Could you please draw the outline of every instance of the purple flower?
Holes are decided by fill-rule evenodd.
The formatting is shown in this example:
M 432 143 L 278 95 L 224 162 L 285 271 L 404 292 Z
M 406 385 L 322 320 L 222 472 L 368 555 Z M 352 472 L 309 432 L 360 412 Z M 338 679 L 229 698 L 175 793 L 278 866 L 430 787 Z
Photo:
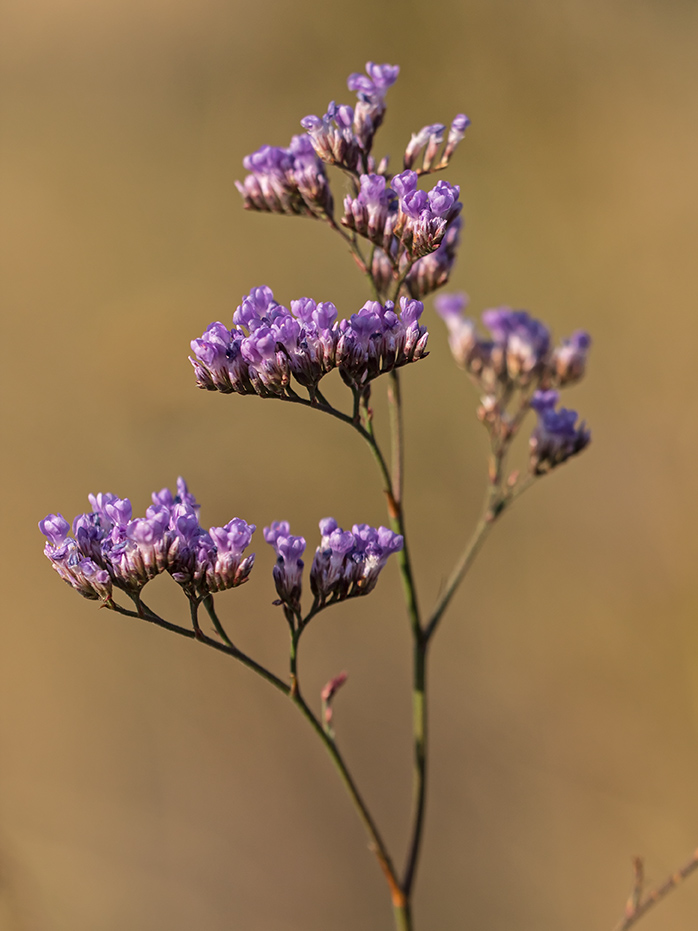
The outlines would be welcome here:
M 411 301 L 404 297 L 400 301 L 401 313 L 395 314 L 393 302 L 389 301 L 382 305 L 376 301 L 368 301 L 358 313 L 340 323 L 340 333 L 337 345 L 337 363 L 341 376 L 347 385 L 355 389 L 363 389 L 371 380 L 393 369 L 425 357 L 428 333 L 418 322 L 424 307 L 419 301 Z
M 455 221 L 462 209 L 462 204 L 459 200 L 460 187 L 440 180 L 431 191 L 427 192 L 416 189 L 416 173 L 408 170 L 393 178 L 391 185 L 398 194 L 399 215 L 395 232 L 400 238 L 401 244 L 413 258 L 419 258 L 435 251 L 444 239 L 451 223 Z
M 391 554 L 402 549 L 403 537 L 384 527 L 374 528 L 366 524 L 354 525 L 351 532 L 342 530 L 333 518 L 327 518 L 320 522 L 321 541 L 316 551 L 310 573 L 311 589 L 314 595 L 316 608 L 352 597 L 368 594 L 375 587 L 379 574 Z
M 483 321 L 492 334 L 498 351 L 504 354 L 504 361 L 507 376 L 516 383 L 523 386 L 529 383 L 535 377 L 540 377 L 544 366 L 547 362 L 550 345 L 550 335 L 548 329 L 539 321 L 533 318 L 525 311 L 516 311 L 506 306 L 492 310 L 485 311 L 482 316 Z
M 585 372 L 588 352 L 591 345 L 591 338 L 587 331 L 575 331 L 568 339 L 563 339 L 561 345 L 555 348 L 552 354 L 551 367 L 554 374 L 553 379 L 554 383 L 561 387 L 568 385 L 580 380 Z
M 417 133 L 412 135 L 405 151 L 403 161 L 405 169 L 409 169 L 413 167 L 420 152 L 425 149 L 419 173 L 428 173 L 433 169 L 437 170 L 445 168 L 448 164 L 456 148 L 464 137 L 466 128 L 470 124 L 470 120 L 463 114 L 458 114 L 452 122 L 446 144 L 441 158 L 435 166 L 438 151 L 443 142 L 446 130 L 443 124 L 438 123 L 425 126 Z
M 304 537 L 290 535 L 290 524 L 285 521 L 278 521 L 265 528 L 263 532 L 265 541 L 273 547 L 277 555 L 277 560 L 273 570 L 273 576 L 280 603 L 284 605 L 294 613 L 298 613 L 300 609 L 300 600 L 302 584 L 302 575 L 304 564 L 301 557 L 305 549 L 306 543 Z
M 345 211 L 341 221 L 343 225 L 357 232 L 386 251 L 390 250 L 393 233 L 398 217 L 397 199 L 394 193 L 386 184 L 386 179 L 379 175 L 373 174 L 367 175 L 363 174 L 360 178 L 360 189 L 357 197 L 346 196 L 344 203 Z
M 236 186 L 243 198 L 245 208 L 259 211 L 324 218 L 332 214 L 333 206 L 332 197 L 324 167 L 314 151 L 311 140 L 306 136 L 293 136 L 288 149 L 266 145 L 244 158 L 243 165 L 249 173 L 242 182 L 236 181 Z
M 114 586 L 135 597 L 147 582 L 167 570 L 191 598 L 199 598 L 209 593 L 237 586 L 246 580 L 252 567 L 254 556 L 243 559 L 242 555 L 255 528 L 236 517 L 223 528 L 214 528 L 208 533 L 201 528 L 198 518 L 199 505 L 180 476 L 175 494 L 166 488 L 152 494 L 153 503 L 142 518 L 132 518 L 130 501 L 110 494 L 89 495 L 94 511 L 77 516 L 73 523 L 74 539 L 68 536 L 68 524 L 61 515 L 50 515 L 38 524 L 47 539 L 45 553 L 61 576 L 86 597 L 110 602 Z
M 427 295 L 448 282 L 455 261 L 460 238 L 460 232 L 462 225 L 462 220 L 459 215 L 449 225 L 446 233 L 441 243 L 437 249 L 415 262 L 407 275 L 406 283 L 412 297 L 422 299 Z
M 465 136 L 465 131 L 472 121 L 464 114 L 458 114 L 453 120 L 450 129 L 445 149 L 443 154 L 441 163 L 439 167 L 445 167 L 449 162 L 455 150 Z
M 228 331 L 221 323 L 211 324 L 201 338 L 190 343 L 195 357 L 190 359 L 195 370 L 198 386 L 211 390 L 268 396 L 285 397 L 291 377 L 312 392 L 325 374 L 337 367 L 345 382 L 354 388 L 364 388 L 374 377 L 426 356 L 427 330 L 418 323 L 422 302 L 401 300 L 401 314 L 396 314 L 392 303 L 369 302 L 348 320 L 337 321 L 337 309 L 331 302 L 317 302 L 307 297 L 291 302 L 291 311 L 276 302 L 270 289 L 262 286 L 244 297 L 234 314 L 234 328 Z
M 375 133 L 383 121 L 386 108 L 385 97 L 387 91 L 397 79 L 400 67 L 386 64 L 378 65 L 368 61 L 366 65 L 367 76 L 357 73 L 350 74 L 347 83 L 348 89 L 357 93 L 358 99 L 354 115 L 354 130 L 360 146 L 367 155 L 370 151 Z
M 555 409 L 558 399 L 557 391 L 536 391 L 531 401 L 531 406 L 538 414 L 538 422 L 530 438 L 530 468 L 535 475 L 542 474 L 564 462 L 572 456 L 582 451 L 590 443 L 591 435 L 584 422 L 577 424 L 577 412 L 563 408 Z
M 322 162 L 337 165 L 352 171 L 360 171 L 363 165 L 361 142 L 354 132 L 354 110 L 348 105 L 337 105 L 333 100 L 328 106 L 327 112 L 320 118 L 314 115 L 307 116 L 301 120 L 301 126 L 306 130 L 316 154 Z

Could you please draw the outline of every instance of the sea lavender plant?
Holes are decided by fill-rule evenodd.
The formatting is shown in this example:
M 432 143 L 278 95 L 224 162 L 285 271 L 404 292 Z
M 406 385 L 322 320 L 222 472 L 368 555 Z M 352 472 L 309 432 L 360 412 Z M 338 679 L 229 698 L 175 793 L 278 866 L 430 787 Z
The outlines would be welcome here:
M 338 308 L 331 302 L 302 297 L 281 305 L 267 285 L 252 287 L 237 306 L 231 324 L 216 321 L 190 343 L 196 384 L 205 390 L 273 398 L 314 409 L 342 421 L 366 442 L 375 460 L 388 505 L 389 528 L 355 524 L 346 531 L 330 516 L 319 521 L 320 537 L 308 575 L 312 601 L 303 608 L 306 539 L 292 534 L 287 520 L 274 521 L 262 534 L 277 555 L 272 580 L 291 636 L 287 679 L 269 670 L 235 646 L 218 616 L 213 596 L 249 581 L 256 556 L 246 555 L 256 526 L 238 517 L 206 531 L 199 522 L 199 505 L 181 477 L 174 493 L 167 488 L 155 493 L 144 517 L 134 518 L 130 501 L 107 492 L 89 496 L 91 510 L 69 522 L 60 514 L 50 514 L 38 524 L 46 539 L 45 553 L 58 575 L 80 594 L 119 614 L 139 618 L 228 654 L 265 679 L 294 703 L 328 751 L 365 827 L 390 892 L 397 931 L 413 929 L 412 902 L 425 818 L 427 742 L 426 672 L 429 647 L 445 611 L 495 523 L 523 491 L 589 446 L 591 433 L 574 411 L 558 407 L 560 392 L 584 377 L 591 340 L 583 329 L 555 344 L 547 326 L 522 310 L 500 307 L 482 313 L 485 336 L 465 313 L 468 299 L 462 294 L 441 294 L 433 304 L 446 325 L 453 358 L 472 380 L 479 397 L 477 416 L 489 434 L 490 452 L 483 514 L 429 613 L 420 611 L 406 531 L 403 492 L 403 418 L 399 370 L 427 358 L 428 331 L 423 322 L 423 299 L 447 283 L 457 256 L 462 220 L 459 186 L 440 179 L 428 190 L 420 188 L 420 179 L 447 168 L 471 121 L 463 114 L 455 115 L 448 130 L 442 122 L 426 125 L 407 141 L 400 173 L 390 174 L 387 157 L 375 158 L 372 145 L 386 114 L 386 93 L 398 78 L 399 67 L 368 62 L 365 74 L 350 74 L 347 87 L 358 96 L 353 106 L 332 101 L 323 117 L 307 116 L 287 148 L 267 145 L 243 159 L 247 175 L 237 186 L 247 210 L 315 218 L 340 236 L 369 283 L 371 296 L 361 308 Z M 304 696 L 297 671 L 302 631 L 315 616 L 337 602 L 370 594 L 393 553 L 399 565 L 413 647 L 413 803 L 405 867 L 399 871 L 339 749 L 333 725 L 332 701 L 348 677 L 345 671 L 333 677 L 321 691 L 319 715 Z M 153 578 L 167 572 L 181 588 L 189 604 L 190 627 L 164 619 L 143 602 L 142 591 Z M 636 860 L 633 892 L 616 931 L 627 931 L 650 907 L 698 867 L 698 853 L 656 890 L 644 893 L 642 863 Z M 371 392 L 383 379 L 390 407 L 391 454 L 386 456 L 374 433 Z M 529 436 L 528 469 L 510 469 L 511 446 L 531 414 L 536 419 Z M 325 398 L 319 383 L 335 369 L 349 392 L 344 410 Z M 350 187 L 337 220 L 327 167 L 342 172 Z M 217 635 L 206 634 L 198 618 L 203 606 Z

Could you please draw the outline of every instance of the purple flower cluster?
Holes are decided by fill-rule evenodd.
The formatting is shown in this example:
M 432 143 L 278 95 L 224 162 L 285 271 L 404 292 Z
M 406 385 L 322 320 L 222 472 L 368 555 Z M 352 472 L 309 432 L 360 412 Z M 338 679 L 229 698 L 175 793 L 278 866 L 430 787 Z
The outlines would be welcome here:
M 361 175 L 359 192 L 355 197 L 347 196 L 344 202 L 344 215 L 341 220 L 342 224 L 368 239 L 383 250 L 395 266 L 399 260 L 401 251 L 405 251 L 411 259 L 419 258 L 435 251 L 443 241 L 449 226 L 458 217 L 463 205 L 458 199 L 461 188 L 441 180 L 428 192 L 417 189 L 418 177 L 416 172 L 408 170 L 392 178 L 389 187 L 384 176 L 375 174 Z
M 316 154 L 309 136 L 305 134 L 293 137 L 288 148 L 264 146 L 244 159 L 242 164 L 249 173 L 242 182 L 236 180 L 236 186 L 242 196 L 246 209 L 290 215 L 302 215 L 320 218 L 332 217 L 333 201 L 324 166 Z
M 523 388 L 535 383 L 542 388 L 566 386 L 580 380 L 584 373 L 591 340 L 589 334 L 584 331 L 577 331 L 557 347 L 552 347 L 548 328 L 524 311 L 503 307 L 485 311 L 482 316 L 483 323 L 490 330 L 491 339 L 480 337 L 473 321 L 463 315 L 467 302 L 465 295 L 440 295 L 435 301 L 436 309 L 448 327 L 451 350 L 458 364 L 469 372 L 481 389 L 490 394 L 502 387 Z
M 199 387 L 223 392 L 281 397 L 286 396 L 291 377 L 312 392 L 325 374 L 336 367 L 346 384 L 355 389 L 362 389 L 377 376 L 425 356 L 428 332 L 418 321 L 423 309 L 422 302 L 401 298 L 399 314 L 395 312 L 393 303 L 369 301 L 351 318 L 338 321 L 336 308 L 332 303 L 303 298 L 291 302 L 291 311 L 276 302 L 270 288 L 263 286 L 254 289 L 244 298 L 234 314 L 232 330 L 219 322 L 212 323 L 200 338 L 190 342 L 195 358 L 190 357 Z
M 109 493 L 88 496 L 93 511 L 76 516 L 72 525 L 73 537 L 69 536 L 71 527 L 61 514 L 50 514 L 38 524 L 47 539 L 44 552 L 60 576 L 85 597 L 110 603 L 114 587 L 136 596 L 147 582 L 164 571 L 169 572 L 191 598 L 200 598 L 210 593 L 232 588 L 246 581 L 254 563 L 254 554 L 243 558 L 244 550 L 249 546 L 255 527 L 236 517 L 223 527 L 211 527 L 207 533 L 199 524 L 199 506 L 180 476 L 175 495 L 168 488 L 152 494 L 152 503 L 143 518 L 132 518 L 132 502 Z
M 390 555 L 401 550 L 404 538 L 385 527 L 374 528 L 366 524 L 354 525 L 351 531 L 344 531 L 332 517 L 320 520 L 321 541 L 316 550 L 310 572 L 310 584 L 314 599 L 313 611 L 341 600 L 370 593 L 375 586 L 380 573 Z M 274 570 L 274 579 L 280 602 L 296 613 L 300 612 L 301 581 L 304 564 L 301 558 L 306 546 L 305 538 L 291 535 L 288 522 L 276 522 L 264 529 L 264 538 L 276 550 L 277 560 Z
M 468 301 L 463 293 L 439 296 L 435 302 L 436 309 L 448 326 L 450 347 L 457 363 L 467 370 L 483 394 L 479 417 L 501 441 L 508 442 L 516 432 L 523 416 L 529 406 L 538 413 L 538 422 L 530 439 L 532 472 L 538 475 L 560 464 L 586 447 L 590 441 L 590 432 L 583 423 L 577 427 L 577 412 L 564 409 L 555 410 L 559 395 L 555 389 L 573 384 L 584 376 L 591 337 L 584 331 L 577 331 L 554 348 L 551 344 L 550 333 L 545 325 L 525 312 L 502 307 L 484 312 L 482 318 L 491 335 L 490 339 L 481 338 L 473 321 L 463 315 Z M 518 395 L 519 413 L 513 416 L 507 412 L 507 407 Z
M 357 173 L 369 171 L 375 167 L 369 155 L 371 150 L 375 133 L 381 124 L 385 113 L 385 96 L 389 88 L 398 79 L 399 67 L 385 64 L 379 65 L 369 62 L 366 66 L 367 76 L 355 73 L 348 77 L 348 89 L 357 92 L 357 106 L 337 105 L 333 100 L 329 105 L 326 113 L 321 117 L 310 115 L 301 120 L 301 125 L 307 132 L 317 155 L 323 161 Z
M 452 122 L 444 150 L 438 162 L 436 157 L 444 139 L 446 128 L 444 124 L 431 124 L 424 127 L 417 133 L 412 135 L 410 142 L 406 148 L 403 160 L 404 169 L 413 169 L 420 151 L 425 150 L 419 172 L 421 174 L 445 168 L 448 164 L 455 150 L 465 136 L 465 131 L 471 122 L 465 114 L 458 114 Z
M 531 406 L 538 414 L 538 422 L 530 438 L 531 470 L 534 474 L 541 474 L 560 464 L 581 451 L 590 443 L 591 435 L 584 422 L 577 424 L 577 415 L 575 411 L 562 408 L 554 410 L 559 398 L 558 392 L 553 390 L 536 391 L 531 401 Z

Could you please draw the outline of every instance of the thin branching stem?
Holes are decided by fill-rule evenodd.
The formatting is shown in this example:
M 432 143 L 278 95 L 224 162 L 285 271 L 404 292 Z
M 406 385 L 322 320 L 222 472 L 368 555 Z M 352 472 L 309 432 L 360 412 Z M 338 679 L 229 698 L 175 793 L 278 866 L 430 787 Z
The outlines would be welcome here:
M 634 863 L 635 879 L 632 892 L 625 909 L 625 914 L 615 927 L 613 931 L 628 931 L 652 908 L 660 902 L 689 876 L 698 869 L 698 849 L 696 849 L 690 859 L 682 866 L 665 879 L 661 884 L 643 895 L 643 868 L 642 861 L 637 857 Z

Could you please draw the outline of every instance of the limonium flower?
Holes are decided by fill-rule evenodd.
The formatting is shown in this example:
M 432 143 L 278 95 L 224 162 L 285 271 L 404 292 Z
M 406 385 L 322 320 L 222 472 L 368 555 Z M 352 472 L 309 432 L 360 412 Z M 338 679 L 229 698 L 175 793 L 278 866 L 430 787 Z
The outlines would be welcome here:
M 555 409 L 559 399 L 558 392 L 551 390 L 535 392 L 530 404 L 538 416 L 538 422 L 530 438 L 530 461 L 531 471 L 535 474 L 541 474 L 555 467 L 581 451 L 589 444 L 591 435 L 584 422 L 577 424 L 578 414 L 574 411 L 563 408 Z
M 344 531 L 332 517 L 320 521 L 321 541 L 316 551 L 310 573 L 310 584 L 317 605 L 322 606 L 329 602 L 334 602 L 371 592 L 377 583 L 378 577 L 390 555 L 401 550 L 403 546 L 403 537 L 385 527 L 374 528 L 367 524 L 353 525 L 352 531 Z
M 333 518 L 325 518 L 320 523 L 321 541 L 316 550 L 310 572 L 310 585 L 314 598 L 313 611 L 317 610 L 331 603 L 370 593 L 376 585 L 380 573 L 390 555 L 403 549 L 403 537 L 385 527 L 374 528 L 366 524 L 354 525 L 351 531 L 344 531 Z M 264 539 L 275 549 L 277 560 L 272 573 L 279 598 L 278 604 L 283 604 L 295 613 L 299 612 L 304 563 L 301 558 L 306 546 L 305 538 L 291 535 L 289 522 L 279 520 L 264 529 Z
M 212 323 L 200 338 L 190 342 L 194 357 L 190 357 L 199 387 L 229 393 L 284 397 L 292 377 L 303 387 L 314 389 L 327 372 L 337 368 L 345 382 L 352 387 L 362 388 L 379 375 L 427 356 L 428 331 L 418 323 L 423 310 L 422 302 L 401 298 L 398 313 L 392 302 L 369 301 L 348 320 L 337 321 L 337 310 L 332 303 L 303 298 L 291 302 L 291 310 L 277 303 L 270 288 L 263 286 L 252 290 L 236 309 L 230 331 L 222 322 Z
M 290 533 L 290 524 L 285 521 L 275 521 L 269 527 L 265 527 L 263 533 L 265 541 L 273 547 L 277 555 L 277 560 L 273 570 L 273 576 L 279 599 L 276 603 L 286 605 L 292 612 L 297 613 L 300 609 L 300 601 L 302 586 L 302 576 L 304 565 L 302 558 L 306 545 L 305 539 L 300 536 L 295 536 Z
M 50 514 L 38 524 L 46 537 L 45 554 L 61 577 L 85 597 L 110 602 L 114 586 L 136 596 L 148 581 L 164 571 L 169 572 L 191 598 L 200 598 L 210 593 L 232 588 L 246 581 L 254 563 L 254 554 L 243 558 L 244 550 L 249 546 L 255 527 L 236 517 L 223 527 L 211 527 L 207 533 L 199 524 L 199 506 L 180 476 L 175 494 L 166 488 L 152 495 L 152 503 L 143 518 L 132 518 L 131 502 L 109 493 L 88 496 L 93 510 L 77 516 L 72 525 L 73 537 L 69 537 L 70 525 L 61 515 Z
M 493 393 L 498 386 L 525 387 L 535 383 L 545 388 L 567 386 L 582 377 L 592 339 L 586 331 L 577 331 L 557 348 L 552 347 L 548 328 L 525 311 L 502 307 L 486 311 L 482 315 L 483 322 L 490 331 L 491 339 L 481 337 L 473 321 L 464 315 L 468 299 L 462 294 L 442 294 L 435 299 L 435 308 L 447 325 L 451 350 L 458 364 L 467 370 L 479 386 L 487 393 Z

